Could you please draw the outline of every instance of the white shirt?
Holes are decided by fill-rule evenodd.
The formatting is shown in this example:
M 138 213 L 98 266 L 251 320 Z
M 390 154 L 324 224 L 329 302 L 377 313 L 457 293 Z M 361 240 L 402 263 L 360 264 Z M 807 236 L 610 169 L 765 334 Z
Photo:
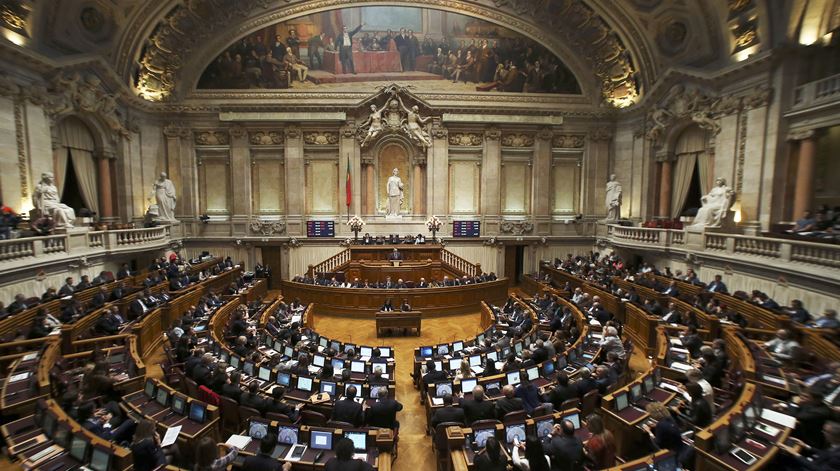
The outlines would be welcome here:
M 349 35 L 346 31 L 343 35 L 343 46 L 350 46 L 352 43 Z
M 528 459 L 520 457 L 519 448 L 514 446 L 513 449 L 513 460 L 514 466 L 523 471 L 530 471 L 530 467 Z M 550 468 L 551 465 L 551 460 L 549 456 L 545 455 L 546 461 Z

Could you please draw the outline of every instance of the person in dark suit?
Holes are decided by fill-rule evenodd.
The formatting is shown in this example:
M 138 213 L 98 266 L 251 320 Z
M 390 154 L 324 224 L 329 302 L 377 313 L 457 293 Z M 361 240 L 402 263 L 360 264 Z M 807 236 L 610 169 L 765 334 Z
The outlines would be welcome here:
M 372 466 L 365 461 L 358 459 L 354 459 L 353 455 L 355 451 L 353 442 L 347 438 L 340 438 L 336 444 L 335 449 L 336 456 L 327 461 L 324 471 L 373 471 Z
M 7 310 L 9 314 L 15 314 L 24 310 L 30 307 L 26 303 L 26 297 L 22 294 L 16 294 L 13 302 L 8 305 Z
M 123 282 L 119 282 L 111 293 L 110 301 L 116 301 L 123 298 L 125 295 L 125 287 Z
M 92 286 L 88 275 L 82 275 L 81 278 L 80 282 L 75 286 L 75 291 L 81 291 L 87 289 Z
M 429 285 L 425 278 L 420 278 L 420 280 L 417 285 L 417 288 L 425 288 L 429 287 Z
M 666 406 L 658 402 L 652 402 L 645 407 L 646 411 L 656 421 L 656 425 L 652 428 L 645 424 L 642 427 L 649 435 L 653 443 L 657 448 L 670 450 L 680 456 L 683 450 L 684 444 L 679 427 Z
M 240 388 L 240 384 L 241 374 L 239 371 L 233 371 L 230 375 L 229 382 L 223 385 L 221 391 L 221 395 L 232 399 L 239 402 L 242 392 Z
M 27 335 L 27 339 L 34 339 L 46 337 L 51 331 L 51 330 L 47 323 L 47 319 L 46 315 L 43 311 L 43 309 L 41 309 L 34 319 L 32 324 Z
M 597 389 L 598 386 L 596 380 L 591 377 L 591 371 L 587 368 L 582 368 L 580 372 L 580 379 L 573 384 L 580 398 L 583 398 L 584 395 L 590 391 Z
M 782 448 L 792 454 L 798 469 L 802 469 L 810 471 L 820 471 L 840 469 L 840 423 L 833 421 L 828 421 L 821 429 L 829 448 L 822 450 L 816 450 L 806 445 L 798 452 L 786 447 Z M 800 452 L 804 452 L 810 455 L 807 459 L 801 456 Z
M 344 398 L 335 402 L 333 410 L 331 420 L 345 422 L 352 424 L 356 427 L 361 427 L 364 422 L 364 412 L 361 404 L 355 403 L 354 398 L 356 397 L 357 391 L 355 386 L 348 387 Z
M 271 392 L 273 400 L 274 401 L 268 402 L 266 411 L 270 413 L 277 413 L 285 415 L 292 421 L 296 421 L 299 415 L 299 411 L 303 408 L 304 403 L 299 403 L 298 406 L 294 407 L 282 401 L 285 394 L 285 387 L 277 385 Z
M 570 471 L 583 469 L 582 463 L 583 459 L 583 445 L 579 438 L 574 436 L 575 430 L 574 425 L 570 420 L 566 419 L 559 424 L 555 424 L 550 441 L 545 448 L 546 453 L 551 457 L 551 462 L 552 470 Z
M 103 313 L 97 321 L 95 327 L 95 331 L 108 335 L 114 335 L 118 333 L 120 326 L 120 322 L 114 316 L 112 312 L 109 309 L 107 312 Z
M 204 352 L 204 348 L 194 348 L 191 355 L 185 360 L 183 370 L 187 376 L 192 377 L 192 371 L 194 368 L 202 363 L 202 359 Z
M 569 379 L 567 373 L 563 371 L 559 371 L 556 379 L 557 385 L 546 395 L 545 399 L 553 404 L 555 410 L 561 410 L 563 402 L 570 399 L 578 397 L 577 391 L 574 386 L 569 384 Z
M 362 244 L 365 245 L 371 245 L 375 242 L 373 238 L 369 233 L 365 233 L 362 240 Z
M 412 309 L 407 299 L 403 299 L 403 301 L 400 307 L 400 310 L 403 312 L 410 312 Z
M 390 261 L 396 261 L 403 260 L 403 255 L 397 250 L 399 249 L 394 248 L 391 254 L 389 254 L 388 259 Z
M 686 334 L 682 339 L 682 344 L 689 352 L 692 357 L 698 357 L 700 353 L 700 349 L 703 345 L 703 341 L 698 334 L 696 328 L 692 326 L 689 326 L 686 332 Z
M 671 281 L 669 285 L 663 292 L 663 294 L 674 297 L 679 297 L 680 293 L 680 292 L 677 286 L 676 281 Z
M 684 386 L 691 398 L 691 402 L 683 406 L 680 410 L 691 425 L 697 428 L 705 428 L 713 421 L 713 413 L 710 404 L 703 395 L 703 389 L 698 383 L 689 383 Z
M 356 74 L 353 61 L 352 42 L 353 36 L 359 32 L 364 25 L 364 22 L 350 32 L 345 25 L 343 31 L 335 38 L 335 46 L 339 52 L 339 57 L 342 67 L 342 72 L 346 74 L 349 73 Z
M 130 319 L 138 319 L 148 312 L 149 312 L 149 308 L 144 302 L 143 297 L 135 297 L 131 302 L 129 306 L 129 315 Z
M 793 432 L 793 436 L 801 440 L 809 446 L 813 448 L 822 449 L 826 447 L 826 437 L 822 434 L 822 429 L 826 422 L 828 422 L 831 416 L 831 411 L 826 404 L 823 403 L 823 395 L 821 390 L 816 387 L 811 387 L 803 392 L 800 396 L 799 407 L 788 412 L 798 420 L 796 426 Z
M 432 360 L 428 360 L 426 363 L 426 374 L 422 378 L 423 385 L 427 388 L 428 386 L 441 381 L 445 381 L 448 377 L 447 373 L 443 371 L 438 371 L 436 368 L 436 363 Z
M 73 284 L 73 277 L 69 277 L 65 279 L 65 283 L 58 291 L 58 296 L 63 297 L 72 296 L 75 291 Z
M 496 412 L 494 402 L 486 400 L 483 386 L 477 385 L 473 390 L 473 395 L 472 399 L 462 399 L 459 406 L 464 410 L 467 426 L 478 420 L 492 419 L 496 419 Z
M 283 464 L 272 457 L 272 453 L 277 443 L 277 436 L 273 433 L 269 432 L 260 441 L 259 451 L 256 455 L 245 458 L 241 469 L 244 471 L 279 471 L 283 470 Z
M 502 454 L 500 444 L 493 436 L 487 439 L 485 444 L 485 448 L 476 455 L 474 461 L 475 469 L 483 471 L 505 471 L 507 468 L 507 458 Z
M 724 293 L 724 294 L 728 293 L 727 287 L 722 281 L 722 275 L 715 275 L 714 280 L 706 286 L 706 290 L 710 292 Z
M 434 431 L 438 424 L 446 422 L 453 422 L 465 425 L 466 420 L 464 410 L 459 407 L 453 406 L 453 399 L 452 395 L 447 393 L 442 397 L 443 403 L 443 407 L 435 411 L 432 417 L 431 426 Z
M 676 308 L 676 304 L 669 301 L 667 310 L 665 314 L 663 315 L 662 320 L 667 323 L 678 324 L 682 324 L 682 316 L 680 312 Z
M 130 276 L 131 276 L 131 272 L 129 268 L 128 264 L 122 264 L 121 268 L 120 269 L 117 273 L 116 278 L 117 280 L 121 280 Z
M 394 399 L 389 398 L 387 387 L 380 387 L 377 392 L 377 401 L 366 411 L 365 418 L 367 426 L 374 427 L 379 427 L 393 429 L 399 429 L 399 423 L 396 419 L 396 414 L 403 409 L 403 405 Z
M 505 385 L 502 389 L 503 398 L 497 400 L 495 406 L 496 416 L 500 421 L 507 413 L 524 410 L 524 406 L 522 400 L 519 398 L 515 397 L 515 388 L 511 385 Z
M 210 379 L 211 371 L 211 365 L 213 361 L 213 358 L 212 354 L 206 353 L 202 356 L 202 362 L 193 368 L 191 378 L 199 385 L 207 385 Z
M 248 386 L 248 391 L 242 394 L 241 394 L 239 402 L 241 406 L 253 408 L 260 412 L 261 415 L 264 415 L 267 409 L 268 405 L 267 401 L 259 394 L 259 383 L 256 381 L 252 381 Z

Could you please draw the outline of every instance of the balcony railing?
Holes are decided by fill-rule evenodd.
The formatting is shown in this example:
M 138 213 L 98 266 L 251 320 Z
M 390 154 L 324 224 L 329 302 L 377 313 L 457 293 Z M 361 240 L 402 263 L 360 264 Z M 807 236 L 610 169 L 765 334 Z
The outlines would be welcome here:
M 787 268 L 799 266 L 806 272 L 814 268 L 824 268 L 835 269 L 840 268 L 840 245 L 758 236 L 712 233 L 690 233 L 680 230 L 631 227 L 612 225 L 607 229 L 607 239 L 619 246 L 657 248 L 663 250 L 674 250 L 682 252 L 692 252 L 698 255 L 704 253 L 748 261 L 769 263 L 778 266 L 782 261 Z
M 836 74 L 816 81 L 804 84 L 796 88 L 794 94 L 794 100 L 793 109 L 799 110 L 838 101 L 840 101 L 840 74 Z
M 162 247 L 169 243 L 170 237 L 168 227 L 162 227 L 105 231 L 73 232 L 56 235 L 15 239 L 0 241 L 0 271 L 13 270 L 19 267 L 23 268 L 30 262 L 51 262 L 63 259 L 70 259 L 84 256 L 88 257 L 123 251 Z

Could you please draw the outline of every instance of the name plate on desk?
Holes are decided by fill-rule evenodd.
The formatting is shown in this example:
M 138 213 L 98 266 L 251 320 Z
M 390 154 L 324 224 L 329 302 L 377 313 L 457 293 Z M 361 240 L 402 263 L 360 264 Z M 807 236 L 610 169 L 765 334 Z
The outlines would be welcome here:
M 392 265 L 395 267 L 399 267 L 401 264 L 401 260 L 391 260 Z

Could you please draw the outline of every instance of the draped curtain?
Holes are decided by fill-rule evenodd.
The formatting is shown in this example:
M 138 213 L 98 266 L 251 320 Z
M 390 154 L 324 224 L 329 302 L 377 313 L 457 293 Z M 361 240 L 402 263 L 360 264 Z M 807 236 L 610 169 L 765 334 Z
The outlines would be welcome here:
M 88 208 L 98 213 L 98 190 L 97 169 L 93 154 L 95 147 L 94 139 L 86 125 L 78 119 L 71 117 L 62 121 L 59 127 L 59 137 L 61 146 L 56 152 L 55 169 L 58 191 L 62 193 L 66 176 L 68 150 L 84 202 Z
M 707 138 L 706 131 L 696 126 L 691 126 L 682 132 L 676 142 L 674 151 L 676 159 L 673 173 L 671 214 L 672 218 L 678 218 L 684 207 L 696 166 L 699 168 L 699 177 L 702 194 L 707 194 L 711 187 L 711 170 L 712 162 L 711 157 L 706 152 Z

